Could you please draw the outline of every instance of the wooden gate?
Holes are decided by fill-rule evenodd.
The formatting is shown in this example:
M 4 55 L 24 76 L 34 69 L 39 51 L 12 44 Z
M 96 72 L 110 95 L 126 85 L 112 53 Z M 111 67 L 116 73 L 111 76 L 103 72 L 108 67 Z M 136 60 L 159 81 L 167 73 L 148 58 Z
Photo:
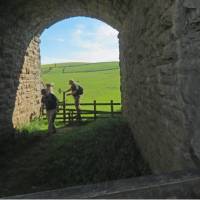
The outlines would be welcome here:
M 102 118 L 115 117 L 120 115 L 121 113 L 121 103 L 114 102 L 112 99 L 110 102 L 97 102 L 95 99 L 93 102 L 87 103 L 80 103 L 81 111 L 80 110 L 81 119 L 81 120 L 86 121 L 96 120 L 98 118 Z M 61 102 L 59 102 L 59 107 L 56 118 L 57 121 L 61 121 L 64 123 L 72 123 L 80 119 L 77 119 L 77 114 L 74 103 L 67 103 L 66 100 L 66 94 L 67 93 L 63 92 L 63 101 Z M 45 112 L 43 109 L 42 114 L 44 116 L 45 116 Z

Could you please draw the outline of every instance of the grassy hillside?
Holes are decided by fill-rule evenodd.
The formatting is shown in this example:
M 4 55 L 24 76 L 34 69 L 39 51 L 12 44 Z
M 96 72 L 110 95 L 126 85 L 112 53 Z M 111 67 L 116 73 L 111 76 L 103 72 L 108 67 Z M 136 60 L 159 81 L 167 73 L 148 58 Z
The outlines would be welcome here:
M 17 138 L 13 143 L 8 142 L 0 145 L 0 151 L 1 155 L 0 160 L 0 175 L 1 179 L 0 184 L 0 197 L 18 194 L 28 193 L 66 187 L 72 185 L 76 185 L 94 183 L 105 181 L 146 175 L 151 173 L 147 163 L 145 163 L 136 145 L 132 134 L 127 123 L 124 119 L 119 118 L 115 119 L 99 120 L 86 126 L 79 127 L 58 129 L 58 133 L 49 137 L 44 134 L 36 133 Z
M 93 63 L 75 63 L 66 63 L 46 65 L 42 65 L 42 78 L 45 83 L 49 82 L 54 83 L 54 92 L 61 101 L 62 99 L 62 95 L 57 92 L 60 87 L 63 91 L 69 88 L 68 82 L 71 78 L 76 81 L 83 86 L 84 90 L 84 94 L 81 99 L 81 102 L 91 102 L 96 99 L 99 102 L 107 102 L 113 100 L 117 102 L 121 102 L 120 84 L 120 80 L 119 63 L 117 62 Z M 72 97 L 68 97 L 68 103 L 73 101 Z

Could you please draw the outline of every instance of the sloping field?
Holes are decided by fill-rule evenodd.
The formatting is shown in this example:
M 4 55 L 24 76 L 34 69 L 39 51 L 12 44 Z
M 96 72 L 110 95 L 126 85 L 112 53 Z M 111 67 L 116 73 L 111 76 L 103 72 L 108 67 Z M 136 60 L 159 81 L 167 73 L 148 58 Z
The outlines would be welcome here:
M 58 92 L 59 88 L 66 91 L 69 87 L 68 82 L 71 78 L 76 81 L 83 86 L 84 90 L 84 94 L 81 99 L 81 102 L 92 102 L 95 100 L 98 102 L 109 102 L 110 100 L 114 100 L 114 102 L 121 102 L 120 83 L 120 79 L 119 62 L 104 62 L 100 63 L 65 63 L 46 65 L 42 65 L 42 78 L 45 83 L 54 83 L 54 92 L 61 101 L 63 95 Z M 68 96 L 67 102 L 73 102 L 73 98 Z

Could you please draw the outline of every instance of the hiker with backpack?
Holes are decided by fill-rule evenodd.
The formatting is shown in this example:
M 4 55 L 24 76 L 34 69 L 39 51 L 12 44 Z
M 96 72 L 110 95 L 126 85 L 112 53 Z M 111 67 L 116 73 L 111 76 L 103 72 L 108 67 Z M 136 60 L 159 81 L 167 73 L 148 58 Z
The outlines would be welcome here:
M 65 92 L 71 92 L 67 94 L 68 96 L 71 95 L 74 97 L 75 106 L 77 114 L 77 119 L 79 120 L 81 119 L 80 110 L 80 97 L 83 93 L 83 88 L 78 84 L 74 81 L 73 80 L 69 80 L 69 82 L 70 88 Z
M 51 93 L 48 89 L 42 89 L 41 91 L 42 97 L 41 101 L 43 109 L 44 108 L 46 108 L 46 113 L 48 121 L 48 135 L 54 133 L 56 133 L 56 130 L 54 122 L 55 121 L 58 105 L 58 101 L 55 95 Z

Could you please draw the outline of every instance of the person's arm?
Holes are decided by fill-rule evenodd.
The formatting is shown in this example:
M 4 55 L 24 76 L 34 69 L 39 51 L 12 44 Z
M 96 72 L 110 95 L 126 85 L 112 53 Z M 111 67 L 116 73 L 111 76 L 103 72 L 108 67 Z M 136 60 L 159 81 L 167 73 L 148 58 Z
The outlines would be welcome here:
M 67 92 L 66 93 L 71 91 L 71 88 L 65 91 L 63 92 Z
M 73 91 L 72 92 L 67 94 L 67 96 L 74 95 L 76 95 L 77 91 L 75 90 Z
M 44 97 L 42 97 L 41 102 L 40 115 L 42 116 L 44 112 L 45 106 L 45 102 Z
M 56 99 L 56 111 L 59 112 L 59 103 L 58 98 L 54 95 Z
M 74 95 L 76 94 L 76 91 L 73 85 L 68 91 L 67 89 L 67 92 L 71 91 L 71 93 L 67 93 L 67 96 Z
M 45 105 L 45 101 L 43 96 L 41 99 L 41 106 L 43 109 Z

